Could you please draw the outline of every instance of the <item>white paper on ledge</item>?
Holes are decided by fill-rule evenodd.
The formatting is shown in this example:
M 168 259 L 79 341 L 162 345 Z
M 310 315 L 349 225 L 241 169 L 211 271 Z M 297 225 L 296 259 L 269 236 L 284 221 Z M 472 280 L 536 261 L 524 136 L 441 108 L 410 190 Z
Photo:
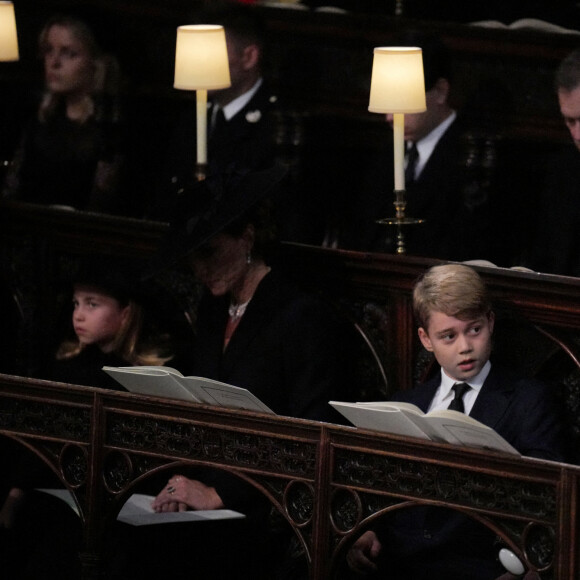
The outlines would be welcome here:
M 192 510 L 181 512 L 168 512 L 158 513 L 154 512 L 151 506 L 155 496 L 140 494 L 133 494 L 127 501 L 119 513 L 117 520 L 135 526 L 182 522 L 203 521 L 208 521 L 226 519 L 234 519 L 245 518 L 245 515 L 234 511 L 225 509 L 213 510 L 202 510 L 196 511 Z
M 140 494 L 133 494 L 126 502 L 116 518 L 120 521 L 135 526 L 160 524 L 181 522 L 208 521 L 245 518 L 244 514 L 229 509 L 208 510 L 156 513 L 151 506 L 155 496 Z M 79 515 L 78 510 L 71 493 L 65 489 L 38 489 L 36 490 L 57 497 L 68 505 Z

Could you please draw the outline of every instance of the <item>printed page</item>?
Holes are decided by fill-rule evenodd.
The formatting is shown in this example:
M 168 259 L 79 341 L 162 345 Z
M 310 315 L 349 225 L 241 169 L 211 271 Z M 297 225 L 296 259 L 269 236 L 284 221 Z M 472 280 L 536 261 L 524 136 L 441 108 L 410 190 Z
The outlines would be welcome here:
M 381 408 L 377 408 L 356 403 L 329 401 L 331 405 L 348 419 L 351 423 L 357 427 L 424 439 L 430 439 L 429 435 L 425 432 L 424 428 L 420 425 L 421 418 L 410 411 L 408 415 L 400 410 L 393 406 Z M 411 420 L 411 415 L 419 419 L 419 421 Z
M 108 367 L 106 366 L 102 369 L 116 380 L 130 392 L 145 395 L 183 400 L 191 402 L 201 402 L 198 398 L 193 395 L 189 390 L 184 388 L 175 375 L 162 370 L 162 367 L 151 369 L 147 371 L 139 370 L 139 367 Z
M 77 515 L 80 515 L 78 507 L 75 501 L 73 496 L 67 489 L 61 488 L 38 488 L 35 490 L 58 498 L 68 505 Z
M 199 511 L 192 510 L 181 512 L 155 513 L 151 506 L 155 496 L 140 494 L 133 494 L 124 505 L 117 518 L 121 522 L 136 526 L 161 524 L 168 523 L 200 521 L 198 522 L 226 519 L 236 519 L 245 518 L 244 514 L 231 510 L 224 509 Z M 36 490 L 58 498 L 68 505 L 79 515 L 77 506 L 71 493 L 65 489 L 55 489 L 44 488 Z
M 119 513 L 117 520 L 135 526 L 164 524 L 168 523 L 187 522 L 197 522 L 210 521 L 224 519 L 236 519 L 245 518 L 245 515 L 235 511 L 226 509 L 197 511 L 193 510 L 189 510 L 184 512 L 170 512 L 158 513 L 154 512 L 151 506 L 155 496 L 140 494 L 133 494 L 127 501 Z
M 450 410 L 441 410 L 428 414 L 424 419 L 435 428 L 438 436 L 437 440 L 469 447 L 479 448 L 509 453 L 515 455 L 521 455 L 518 451 L 494 430 L 469 416 L 459 412 Z
M 186 388 L 202 402 L 209 405 L 215 405 L 230 408 L 255 411 L 270 414 L 275 413 L 247 389 L 238 387 L 210 379 L 201 377 L 184 377 L 181 381 L 182 386 Z
M 364 407 L 374 408 L 379 409 L 386 409 L 393 408 L 401 410 L 405 410 L 416 414 L 420 416 L 424 415 L 423 411 L 417 406 L 411 403 L 406 402 L 388 401 L 375 401 L 371 402 L 357 402 L 356 405 Z
M 158 365 L 152 366 L 142 365 L 140 366 L 114 367 L 106 367 L 109 368 L 113 368 L 119 371 L 134 373 L 151 375 L 160 376 L 164 376 L 170 374 L 180 377 L 184 376 L 178 370 L 171 367 L 164 366 Z

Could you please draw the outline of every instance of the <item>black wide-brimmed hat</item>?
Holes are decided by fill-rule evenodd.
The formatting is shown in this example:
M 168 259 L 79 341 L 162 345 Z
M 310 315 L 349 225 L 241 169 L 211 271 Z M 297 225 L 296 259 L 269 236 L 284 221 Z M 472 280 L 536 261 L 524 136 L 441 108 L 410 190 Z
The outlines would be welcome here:
M 269 168 L 257 171 L 247 171 L 233 170 L 229 172 L 211 175 L 183 193 L 171 213 L 169 231 L 146 270 L 145 277 L 150 276 L 173 265 L 222 231 L 229 225 L 252 209 L 259 202 L 274 194 L 287 172 L 287 167 L 279 162 Z
M 118 300 L 122 303 L 126 303 L 131 300 L 143 304 L 146 300 L 145 288 L 140 282 L 139 269 L 134 260 L 117 256 L 101 254 L 89 254 L 81 261 L 69 278 L 69 286 L 85 286 L 102 292 Z

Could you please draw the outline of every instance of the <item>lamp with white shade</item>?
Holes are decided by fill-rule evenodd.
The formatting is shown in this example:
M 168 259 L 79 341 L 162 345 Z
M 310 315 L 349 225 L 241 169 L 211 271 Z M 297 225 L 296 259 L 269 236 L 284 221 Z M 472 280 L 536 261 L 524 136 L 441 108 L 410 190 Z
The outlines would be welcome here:
M 426 110 L 426 104 L 422 52 L 420 47 L 379 47 L 374 49 L 369 105 L 368 110 L 375 113 L 393 114 L 394 156 L 394 169 L 395 217 L 381 219 L 377 223 L 397 226 L 397 253 L 401 254 L 405 253 L 404 239 L 402 225 L 422 223 L 422 219 L 405 216 L 406 198 L 404 168 L 405 145 L 404 140 L 404 114 L 419 113 Z
M 196 174 L 198 180 L 205 179 L 207 167 L 207 91 L 226 88 L 231 86 L 225 31 L 222 25 L 186 25 L 178 27 L 177 32 L 174 83 L 174 88 L 184 90 L 196 90 L 197 141 Z
M 7 1 L 0 1 L 0 61 L 7 62 L 19 61 L 19 53 L 15 15 L 13 2 Z

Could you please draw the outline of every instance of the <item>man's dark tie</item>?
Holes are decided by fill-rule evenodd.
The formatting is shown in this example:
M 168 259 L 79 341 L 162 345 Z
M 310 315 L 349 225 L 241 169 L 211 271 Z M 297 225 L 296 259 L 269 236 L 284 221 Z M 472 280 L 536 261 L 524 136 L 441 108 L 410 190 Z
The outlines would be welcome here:
M 212 124 L 210 130 L 210 136 L 213 136 L 222 132 L 227 122 L 224 115 L 223 108 L 219 107 L 215 113 Z
M 463 383 L 455 383 L 452 388 L 455 393 L 454 399 L 451 402 L 447 408 L 464 413 L 465 411 L 463 400 L 463 396 L 470 388 L 469 384 Z
M 406 186 L 412 184 L 415 180 L 415 173 L 419 155 L 416 143 L 414 141 L 409 148 L 408 146 L 406 154 L 407 156 L 407 164 L 405 170 L 405 182 Z

